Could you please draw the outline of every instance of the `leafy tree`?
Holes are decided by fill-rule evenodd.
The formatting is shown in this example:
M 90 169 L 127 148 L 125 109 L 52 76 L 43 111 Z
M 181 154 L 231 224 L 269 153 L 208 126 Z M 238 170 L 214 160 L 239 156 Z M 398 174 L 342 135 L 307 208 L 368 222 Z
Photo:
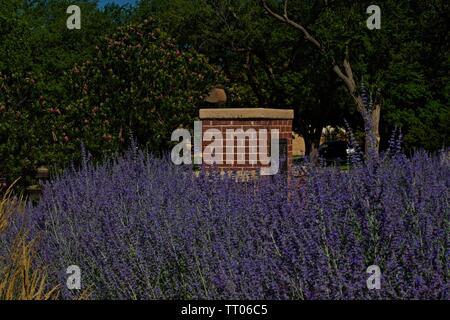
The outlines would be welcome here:
M 116 27 L 112 14 L 106 9 L 103 13 L 96 8 L 96 1 L 76 1 L 82 10 L 83 26 L 81 30 L 68 30 L 66 26 L 66 9 L 73 1 L 57 0 L 36 0 L 32 1 L 4 0 L 0 9 L 0 91 L 0 177 L 7 175 L 11 180 L 23 175 L 22 184 L 29 184 L 37 166 L 67 163 L 74 155 L 73 150 L 61 149 L 55 145 L 55 140 L 63 140 L 53 134 L 56 120 L 54 115 L 70 98 L 64 83 L 65 73 L 71 69 L 75 63 L 83 61 L 92 54 L 96 41 Z
M 290 1 L 292 11 L 288 9 L 288 1 L 273 1 L 272 6 L 282 6 L 277 13 L 266 0 L 262 0 L 261 4 L 271 16 L 297 30 L 305 36 L 306 41 L 313 45 L 346 87 L 365 123 L 367 129 L 366 140 L 366 151 L 378 149 L 377 143 L 373 145 L 369 136 L 376 136 L 379 143 L 379 126 L 381 103 L 386 111 L 386 128 L 392 128 L 393 123 L 406 127 L 407 136 L 405 141 L 411 146 L 417 146 L 435 149 L 438 143 L 445 144 L 450 118 L 445 116 L 449 114 L 448 107 L 448 94 L 441 94 L 445 90 L 442 86 L 438 87 L 435 80 L 436 74 L 441 74 L 441 79 L 436 82 L 444 83 L 447 78 L 442 75 L 442 69 L 448 77 L 448 60 L 443 52 L 448 52 L 448 31 L 445 20 L 448 16 L 448 2 L 436 0 L 425 3 L 421 1 L 396 1 L 388 0 L 376 2 L 382 9 L 383 17 L 381 30 L 370 31 L 365 26 L 366 19 L 365 10 L 371 3 L 363 1 L 315 1 L 313 6 L 319 2 L 316 18 L 312 21 L 306 18 L 312 9 L 307 1 Z M 376 97 L 369 109 L 356 83 L 363 78 L 382 91 L 382 97 Z M 418 128 L 418 124 L 429 119 L 430 105 L 436 114 L 433 119 L 438 122 L 438 126 L 426 126 L 435 134 L 418 136 L 418 132 L 426 133 Z M 438 52 L 439 63 L 432 62 L 431 47 Z M 431 36 L 437 30 L 443 31 L 438 37 Z M 409 115 L 400 119 L 400 114 Z M 405 105 L 409 109 L 405 114 Z
M 324 63 L 310 54 L 313 50 L 307 45 L 302 44 L 301 37 L 295 32 L 284 26 L 273 21 L 255 1 L 245 0 L 226 0 L 222 1 L 204 0 L 194 3 L 188 0 L 163 1 L 157 0 L 142 0 L 137 10 L 137 20 L 150 15 L 155 17 L 160 25 L 172 35 L 181 47 L 193 47 L 210 58 L 211 62 L 221 67 L 229 80 L 226 91 L 232 96 L 230 106 L 253 106 L 295 109 L 295 130 L 301 133 L 306 140 L 307 152 L 318 146 L 322 129 L 325 125 L 342 125 L 344 117 L 349 118 L 345 104 L 333 102 L 343 94 L 336 81 L 330 76 L 326 80 L 317 77 L 324 74 L 309 66 L 311 59 L 317 60 L 317 65 L 327 68 Z
M 401 127 L 404 135 L 404 141 L 406 149 L 423 148 L 432 151 L 449 146 L 450 110 L 450 59 L 448 54 L 450 47 L 448 24 L 450 12 L 450 5 L 448 1 L 433 0 L 424 2 L 422 1 L 398 2 L 395 12 L 384 19 L 391 19 L 397 23 L 396 29 L 391 32 L 390 49 L 386 51 L 386 58 L 388 62 L 382 70 L 382 86 L 384 94 L 384 117 L 385 125 L 381 127 L 385 135 L 394 127 Z
M 49 32 L 28 37 L 25 46 L 36 53 L 28 55 L 28 67 L 18 72 L 13 72 L 6 66 L 0 74 L 0 87 L 3 93 L 0 99 L 0 150 L 2 170 L 12 177 L 31 176 L 36 167 L 43 163 L 61 168 L 79 157 L 80 144 L 84 142 L 95 157 L 117 151 L 132 135 L 140 142 L 158 152 L 168 147 L 172 130 L 181 125 L 190 125 L 197 113 L 195 107 L 208 91 L 208 87 L 220 80 L 217 71 L 209 65 L 206 59 L 191 49 L 181 50 L 150 20 L 140 24 L 121 28 L 109 36 L 100 40 L 87 34 L 75 35 L 82 44 L 89 38 L 94 42 L 84 49 L 75 41 L 73 51 L 64 54 L 64 47 L 69 44 L 63 36 L 52 35 L 53 29 L 49 27 Z M 40 6 L 30 8 L 27 14 L 36 14 Z M 109 20 L 105 18 L 105 22 L 99 23 L 98 27 L 109 27 Z M 48 40 L 39 46 L 37 39 Z M 54 56 L 60 53 L 61 62 Z M 61 15 L 58 21 L 66 23 Z M 61 24 L 55 22 L 55 28 Z
M 418 111 L 430 103 L 440 110 L 439 114 L 446 114 L 448 107 L 448 34 L 446 22 L 448 17 L 448 2 L 440 0 L 427 1 L 383 0 L 376 2 L 382 9 L 382 30 L 368 30 L 366 9 L 372 3 L 368 1 L 320 0 L 315 1 L 293 0 L 289 1 L 289 16 L 292 21 L 301 23 L 320 43 L 323 50 L 319 50 L 304 38 L 304 33 L 278 22 L 267 14 L 257 1 L 241 0 L 202 0 L 195 2 L 184 0 L 165 1 L 159 0 L 142 0 L 137 10 L 137 19 L 151 15 L 157 18 L 162 28 L 166 30 L 175 38 L 180 46 L 192 46 L 209 57 L 211 62 L 221 66 L 231 82 L 228 89 L 232 95 L 239 93 L 232 105 L 265 106 L 296 109 L 295 130 L 301 133 L 307 141 L 308 151 L 318 144 L 322 127 L 329 125 L 342 125 L 345 118 L 352 125 L 364 129 L 364 124 L 360 115 L 362 98 L 358 83 L 367 83 L 373 92 L 381 91 L 375 110 L 371 110 L 375 117 L 382 109 L 379 128 L 382 148 L 386 146 L 391 131 L 398 126 L 402 127 L 407 148 L 422 147 L 433 150 L 446 139 L 448 123 L 443 116 L 437 118 L 440 122 L 438 126 L 426 126 L 429 133 L 418 139 L 415 123 L 424 123 L 426 112 Z M 267 1 L 273 11 L 283 15 L 283 1 Z M 344 60 L 353 73 L 353 83 L 345 71 Z M 332 71 L 337 64 L 341 73 Z M 401 116 L 406 111 L 410 116 L 405 118 Z
M 72 102 L 61 108 L 62 126 L 57 129 L 70 140 L 86 143 L 91 152 L 98 154 L 116 150 L 133 136 L 141 144 L 156 152 L 166 150 L 171 144 L 170 139 L 172 131 L 180 126 L 190 126 L 197 115 L 197 108 L 212 85 L 221 80 L 217 70 L 208 63 L 206 58 L 191 49 L 182 50 L 151 20 L 145 20 L 142 24 L 121 27 L 116 33 L 100 42 L 96 48 L 95 55 L 80 65 L 74 67 L 68 78 L 67 84 L 72 90 L 71 98 Z

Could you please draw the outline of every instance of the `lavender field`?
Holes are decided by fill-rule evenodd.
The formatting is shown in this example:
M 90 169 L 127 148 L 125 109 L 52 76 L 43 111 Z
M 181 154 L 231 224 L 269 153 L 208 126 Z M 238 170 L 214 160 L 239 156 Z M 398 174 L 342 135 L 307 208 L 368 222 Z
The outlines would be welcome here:
M 66 267 L 77 264 L 82 269 L 82 285 L 92 299 L 450 299 L 449 266 L 450 167 L 448 156 L 418 152 L 409 159 L 400 153 L 383 155 L 379 160 L 355 165 L 348 171 L 307 165 L 305 176 L 300 180 L 275 177 L 242 183 L 214 174 L 196 176 L 190 169 L 175 166 L 170 162 L 135 149 L 95 167 L 86 156 L 82 168 L 70 170 L 46 184 L 42 198 L 36 206 L 29 204 L 24 213 L 17 213 L 6 231 L 0 237 L 0 250 L 4 256 L 17 232 L 26 228 L 29 237 L 37 240 L 35 265 L 47 268 L 49 287 L 60 286 L 60 298 L 74 299 L 80 292 L 66 290 Z M 380 290 L 368 290 L 366 268 L 371 265 L 378 265 L 382 273 Z

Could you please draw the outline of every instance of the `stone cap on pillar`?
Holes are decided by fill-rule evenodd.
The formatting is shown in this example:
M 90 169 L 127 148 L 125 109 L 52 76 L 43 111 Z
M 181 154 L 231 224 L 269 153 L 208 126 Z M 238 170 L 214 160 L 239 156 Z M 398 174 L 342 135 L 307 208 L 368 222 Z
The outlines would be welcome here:
M 199 114 L 199 119 L 283 119 L 292 120 L 294 117 L 294 111 L 291 109 L 282 109 L 260 108 L 212 108 L 210 109 L 200 109 Z

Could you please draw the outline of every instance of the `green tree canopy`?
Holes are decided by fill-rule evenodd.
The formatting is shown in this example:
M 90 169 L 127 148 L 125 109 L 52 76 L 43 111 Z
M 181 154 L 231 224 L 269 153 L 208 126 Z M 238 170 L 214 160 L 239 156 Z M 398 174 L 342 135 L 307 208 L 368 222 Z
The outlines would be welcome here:
M 145 20 L 142 24 L 123 27 L 111 36 L 101 41 L 97 47 L 94 56 L 72 70 L 68 84 L 72 91 L 72 101 L 60 111 L 66 115 L 64 123 L 73 125 L 68 126 L 67 135 L 85 141 L 89 147 L 98 151 L 107 149 L 116 150 L 115 145 L 122 143 L 131 135 L 140 143 L 149 147 L 154 151 L 163 151 L 171 144 L 170 139 L 172 131 L 180 126 L 191 127 L 198 112 L 197 106 L 201 103 L 211 87 L 220 81 L 220 75 L 216 68 L 210 65 L 206 58 L 192 49 L 181 49 L 151 20 Z
M 151 20 L 117 29 L 116 23 L 127 21 L 126 11 L 123 17 L 119 7 L 110 7 L 100 12 L 92 1 L 81 2 L 83 21 L 81 30 L 66 30 L 66 3 L 56 1 L 38 1 L 25 5 L 17 0 L 8 7 L 2 7 L 0 23 L 9 31 L 3 36 L 0 48 L 1 63 L 0 76 L 0 177 L 6 175 L 12 180 L 19 176 L 28 177 L 22 182 L 27 184 L 40 164 L 61 168 L 78 159 L 82 142 L 97 157 L 119 150 L 128 140 L 131 134 L 141 143 L 157 151 L 166 149 L 170 143 L 171 131 L 181 125 L 190 126 L 197 113 L 196 107 L 211 86 L 221 81 L 217 70 L 208 63 L 205 57 L 188 48 L 180 48 Z
M 295 129 L 309 141 L 317 141 L 322 127 L 326 125 L 342 125 L 344 119 L 348 119 L 352 126 L 362 128 L 363 123 L 356 113 L 350 99 L 329 64 L 331 57 L 339 62 L 348 57 L 358 82 L 369 83 L 372 87 L 381 89 L 381 122 L 382 142 L 385 146 L 394 127 L 402 127 L 407 148 L 422 147 L 433 150 L 442 146 L 448 133 L 448 53 L 448 22 L 449 3 L 442 0 L 423 1 L 395 0 L 382 0 L 377 2 L 382 11 L 382 30 L 370 30 L 366 27 L 368 1 L 321 1 L 289 0 L 289 15 L 292 20 L 301 22 L 323 45 L 327 54 L 321 54 L 305 40 L 302 34 L 273 19 L 266 14 L 257 1 L 243 0 L 201 0 L 194 3 L 188 0 L 161 1 L 157 0 L 142 0 L 137 11 L 137 18 L 150 15 L 155 16 L 163 28 L 176 38 L 179 45 L 192 46 L 209 57 L 211 61 L 221 66 L 231 81 L 229 91 L 233 94 L 236 90 L 246 99 L 236 100 L 239 104 L 279 107 L 293 107 L 296 111 Z M 283 12 L 282 1 L 268 1 L 277 12 Z M 417 123 L 427 123 L 418 130 Z M 432 121 L 439 121 L 438 125 L 430 125 Z M 431 116 L 429 110 L 439 111 Z

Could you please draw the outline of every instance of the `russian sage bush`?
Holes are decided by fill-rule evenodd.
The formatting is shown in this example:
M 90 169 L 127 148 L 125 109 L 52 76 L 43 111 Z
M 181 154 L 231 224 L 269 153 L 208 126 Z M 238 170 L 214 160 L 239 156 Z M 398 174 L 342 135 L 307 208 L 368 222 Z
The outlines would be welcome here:
M 38 253 L 41 263 L 48 266 L 52 285 L 61 284 L 63 297 L 72 299 L 73 293 L 65 288 L 67 266 L 75 264 L 82 269 L 82 288 L 89 288 L 96 299 L 449 299 L 449 263 L 450 165 L 442 158 L 419 152 L 409 159 L 398 153 L 364 165 L 356 165 L 348 172 L 332 168 L 308 167 L 306 177 L 300 181 L 277 176 L 248 182 L 238 182 L 215 173 L 195 175 L 190 168 L 175 166 L 168 161 L 133 149 L 124 155 L 116 157 L 101 165 L 94 166 L 86 160 L 79 170 L 72 169 L 46 184 L 41 201 L 35 206 L 28 205 L 27 213 L 16 224 L 26 224 L 32 236 L 40 238 Z M 379 265 L 382 274 L 380 290 L 368 290 L 366 282 L 369 276 L 366 271 L 370 265 Z M 1 241 L 8 242 L 6 234 Z

